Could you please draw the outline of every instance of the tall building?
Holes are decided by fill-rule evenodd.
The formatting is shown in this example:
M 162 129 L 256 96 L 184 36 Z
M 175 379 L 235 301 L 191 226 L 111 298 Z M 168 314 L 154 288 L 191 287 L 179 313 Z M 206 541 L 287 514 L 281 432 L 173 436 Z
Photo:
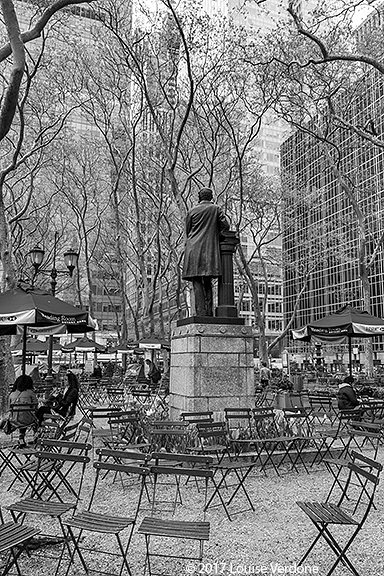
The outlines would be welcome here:
M 337 177 L 326 161 L 322 145 L 307 133 L 296 131 L 281 146 L 281 161 L 282 173 L 285 180 L 286 202 L 283 242 L 286 266 L 284 272 L 284 319 L 288 322 L 294 309 L 297 294 L 302 286 L 302 273 L 306 266 L 313 268 L 307 285 L 298 307 L 293 328 L 298 328 L 327 314 L 334 312 L 347 302 L 359 308 L 363 307 L 363 296 L 359 274 L 359 251 L 361 244 L 356 214 L 341 187 Z M 357 136 L 351 131 L 338 129 L 336 139 L 341 161 L 340 170 L 351 186 L 370 238 L 366 245 L 368 260 L 376 248 L 379 254 L 369 273 L 371 292 L 371 313 L 384 318 L 384 255 L 379 243 L 384 231 L 384 150 Z M 353 101 L 340 99 L 337 104 L 340 110 L 344 109 L 348 115 L 348 120 L 356 126 L 363 126 L 369 118 L 374 118 L 375 131 L 381 135 L 384 131 L 384 82 L 382 74 L 371 70 L 356 82 Z M 377 360 L 384 345 L 378 342 L 374 346 Z

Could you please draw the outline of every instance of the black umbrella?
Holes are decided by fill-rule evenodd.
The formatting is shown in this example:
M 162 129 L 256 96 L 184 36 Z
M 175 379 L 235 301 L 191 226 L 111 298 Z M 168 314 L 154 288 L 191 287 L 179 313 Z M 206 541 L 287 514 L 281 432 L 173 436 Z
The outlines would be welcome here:
M 345 305 L 333 314 L 328 315 L 305 326 L 299 329 L 291 331 L 294 339 L 304 341 L 314 340 L 320 343 L 325 342 L 343 342 L 347 337 L 349 348 L 349 371 L 352 376 L 352 338 L 370 338 L 384 334 L 384 319 L 372 315 L 367 312 L 355 308 L 349 305 Z
M 63 352 L 74 352 L 72 351 L 81 352 L 105 352 L 105 346 L 91 339 L 84 337 L 76 340 L 61 347 Z
M 36 339 L 32 338 L 28 338 L 26 344 L 26 351 L 29 353 L 38 354 L 42 352 L 47 352 L 49 348 L 49 340 L 43 341 Z M 23 342 L 18 343 L 18 344 L 11 348 L 11 351 L 19 351 L 23 350 Z M 60 344 L 55 342 L 53 344 L 53 350 L 61 350 Z
M 68 332 L 75 333 L 83 333 L 97 329 L 97 324 L 87 312 L 63 301 L 42 290 L 23 284 L 17 288 L 0 294 L 0 335 L 16 334 L 18 326 L 23 326 L 23 356 L 22 360 L 23 372 L 25 368 L 27 326 L 48 327 L 55 325 L 65 325 Z

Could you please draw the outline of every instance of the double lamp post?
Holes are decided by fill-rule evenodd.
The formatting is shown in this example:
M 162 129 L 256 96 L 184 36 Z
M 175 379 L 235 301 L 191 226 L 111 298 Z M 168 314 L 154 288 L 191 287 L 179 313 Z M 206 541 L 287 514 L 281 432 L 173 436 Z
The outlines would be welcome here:
M 65 252 L 63 256 L 67 270 L 58 270 L 56 267 L 56 256 L 58 237 L 57 231 L 55 234 L 53 254 L 53 262 L 51 268 L 42 268 L 45 252 L 43 249 L 37 246 L 32 249 L 29 253 L 34 270 L 34 272 L 32 284 L 34 284 L 36 277 L 40 274 L 50 276 L 51 292 L 52 296 L 56 295 L 57 279 L 60 276 L 67 276 L 72 277 L 75 269 L 77 267 L 79 255 L 75 250 L 70 249 Z M 53 381 L 52 365 L 53 351 L 53 335 L 49 335 L 47 366 L 47 374 L 46 378 L 47 384 L 51 384 Z

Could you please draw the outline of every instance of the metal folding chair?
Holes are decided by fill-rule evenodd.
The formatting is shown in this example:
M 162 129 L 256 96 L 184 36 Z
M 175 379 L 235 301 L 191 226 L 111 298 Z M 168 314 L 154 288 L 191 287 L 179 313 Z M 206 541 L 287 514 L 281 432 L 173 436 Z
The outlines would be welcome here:
M 348 463 L 352 461 L 351 456 L 352 452 L 366 450 L 370 450 L 370 457 L 376 459 L 382 435 L 380 424 L 373 424 L 369 422 L 359 421 L 351 421 L 348 429 L 349 439 L 341 453 L 336 457 L 332 457 L 324 458 L 323 460 L 328 470 L 331 474 L 333 478 L 333 483 L 327 498 L 329 499 L 335 487 L 339 487 L 340 490 L 343 490 L 346 480 L 343 476 L 343 470 L 348 472 Z
M 159 474 L 155 473 L 149 479 L 153 479 L 152 486 L 152 495 L 147 498 L 151 504 L 151 510 L 152 516 L 155 512 L 164 511 L 170 511 L 174 514 L 177 506 L 183 504 L 182 495 L 182 488 L 188 484 L 190 478 L 187 477 L 184 484 L 182 485 L 180 476 L 175 473 L 164 479 L 165 473 Z M 213 460 L 213 456 L 203 456 L 173 452 L 153 452 L 150 456 L 149 464 L 155 471 L 158 467 L 167 468 L 171 467 L 176 469 L 183 468 L 192 468 L 196 467 L 201 468 L 208 469 L 212 466 Z M 199 490 L 198 478 L 195 478 L 195 484 Z M 169 495 L 174 490 L 174 495 L 171 499 Z
M 11 405 L 10 406 L 9 410 L 10 418 L 13 422 L 16 430 L 26 429 L 26 434 L 30 431 L 32 431 L 34 435 L 38 425 L 38 421 L 36 415 L 36 404 L 30 403 L 20 403 Z M 31 420 L 31 424 L 20 424 L 20 418 L 22 421 L 25 415 L 29 416 Z
M 224 408 L 224 415 L 227 426 L 229 437 L 234 441 L 239 439 L 251 437 L 251 428 L 252 410 L 249 408 Z
M 301 559 L 298 566 L 304 562 L 322 537 L 337 557 L 327 572 L 327 576 L 331 575 L 340 562 L 356 576 L 360 576 L 347 554 L 349 549 L 362 528 L 373 505 L 382 465 L 374 460 L 370 459 L 369 470 L 365 467 L 368 462 L 364 462 L 364 467 L 357 464 L 356 460 L 348 464 L 349 474 L 341 496 L 336 503 L 332 502 L 297 502 L 298 505 L 317 529 L 318 533 L 307 551 Z
M 210 524 L 206 520 L 206 509 L 208 485 L 209 481 L 213 476 L 213 471 L 205 468 L 177 466 L 151 466 L 151 475 L 158 477 L 163 475 L 195 480 L 204 480 L 204 490 L 199 489 L 199 499 L 202 504 L 200 512 L 193 506 L 177 508 L 173 506 L 171 519 L 164 514 L 161 518 L 154 515 L 146 517 L 145 516 L 137 532 L 145 536 L 146 550 L 146 559 L 145 570 L 148 566 L 149 575 L 164 574 L 164 566 L 159 573 L 153 569 L 152 562 L 154 558 L 165 558 L 182 560 L 183 564 L 179 566 L 181 572 L 185 565 L 185 560 L 193 560 L 202 562 L 204 542 L 209 540 L 210 532 Z M 182 553 L 177 551 L 180 547 L 166 551 L 166 543 L 170 540 L 183 540 Z M 192 555 L 193 550 L 190 550 L 187 544 L 188 540 L 198 543 L 198 551 Z M 197 486 L 198 482 L 188 482 L 188 491 Z M 198 518 L 185 520 L 188 512 L 195 516 L 198 512 Z M 161 539 L 161 544 L 155 549 L 153 545 L 155 539 Z M 175 510 L 180 510 L 181 519 L 175 517 Z M 157 481 L 152 484 L 158 486 Z M 185 459 L 189 457 L 184 454 Z
M 198 439 L 201 446 L 191 449 L 195 452 L 199 452 L 205 455 L 215 455 L 218 462 L 220 462 L 227 455 L 230 459 L 233 454 L 231 452 L 231 442 L 228 435 L 226 422 L 197 422 L 196 424 Z
M 35 536 L 39 534 L 39 530 L 29 526 L 11 522 L 4 522 L 1 513 L 0 516 L 0 572 L 2 576 L 8 575 L 13 567 L 17 569 L 17 574 L 21 575 L 21 568 L 19 564 L 19 559 L 22 554 L 28 550 L 28 545 Z
M 76 446 L 72 443 L 71 453 L 41 452 L 37 455 L 37 467 L 31 487 L 31 496 L 14 503 L 7 507 L 15 521 L 23 524 L 27 516 L 33 515 L 40 526 L 42 518 L 48 516 L 52 521 L 44 524 L 51 529 L 48 533 L 41 533 L 34 543 L 34 547 L 46 547 L 49 543 L 60 546 L 59 554 L 55 557 L 47 553 L 46 557 L 55 559 L 57 563 L 55 574 L 57 574 L 67 543 L 66 533 L 63 522 L 63 517 L 75 511 L 81 495 L 85 470 L 86 465 L 91 461 L 86 453 L 92 447 L 88 444 L 88 450 L 84 450 L 83 445 Z
M 223 458 L 220 462 L 212 465 L 212 469 L 214 473 L 212 480 L 214 488 L 212 493 L 207 501 L 206 508 L 212 507 L 212 503 L 217 497 L 219 501 L 218 505 L 222 505 L 227 516 L 228 520 L 232 521 L 233 516 L 243 513 L 250 510 L 255 511 L 252 501 L 247 491 L 245 482 L 248 476 L 255 467 L 259 465 L 258 461 L 251 457 L 246 452 L 240 456 L 234 459 Z M 241 496 L 245 497 L 246 508 L 233 510 L 232 503 Z M 220 478 L 217 482 L 217 471 L 220 471 Z
M 108 404 L 109 408 L 119 408 L 124 411 L 126 404 L 124 389 L 123 387 L 107 387 L 106 390 L 108 400 Z
M 157 452 L 161 450 L 168 452 L 174 452 L 185 453 L 186 451 L 188 439 L 188 423 L 183 421 L 158 420 L 160 421 L 154 421 L 149 428 L 150 446 L 150 450 Z
M 134 465 L 124 463 L 132 460 L 130 453 L 125 456 L 122 450 L 115 456 L 111 455 L 111 451 L 100 450 L 99 454 L 100 460 L 94 463 L 95 478 L 88 509 L 75 515 L 69 520 L 65 522 L 69 537 L 70 556 L 66 574 L 68 574 L 75 562 L 77 556 L 87 574 L 91 570 L 95 572 L 106 573 L 105 569 L 99 569 L 100 563 L 100 557 L 108 557 L 108 569 L 108 575 L 114 568 L 116 573 L 120 576 L 125 572 L 131 576 L 132 574 L 128 561 L 128 555 L 134 527 L 136 523 L 144 488 L 145 477 L 149 474 L 149 469 L 143 466 Z M 118 475 L 137 476 L 141 479 L 130 490 L 121 492 L 118 501 L 118 508 L 114 511 L 110 506 L 106 512 L 105 501 L 105 494 L 100 488 L 109 476 L 108 471 Z M 109 536 L 114 536 L 118 548 L 114 550 L 106 546 L 106 541 Z M 133 512 L 131 516 L 121 516 L 121 510 Z M 92 564 L 92 560 L 98 561 L 99 565 Z M 90 540 L 88 547 L 87 542 L 88 536 Z M 113 486 L 118 489 L 118 483 Z
M 109 414 L 108 422 L 110 431 L 110 435 L 102 438 L 105 445 L 113 449 L 121 449 L 135 446 L 145 448 L 146 444 L 138 442 L 142 439 L 143 432 L 142 425 L 139 413 L 137 410 L 128 410 Z

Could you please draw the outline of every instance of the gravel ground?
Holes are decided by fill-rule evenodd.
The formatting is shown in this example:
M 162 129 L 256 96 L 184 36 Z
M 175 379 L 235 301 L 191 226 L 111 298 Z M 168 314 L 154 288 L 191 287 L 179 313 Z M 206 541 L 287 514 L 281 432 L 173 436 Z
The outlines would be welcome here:
M 201 565 L 192 561 L 183 561 L 173 566 L 160 560 L 156 567 L 159 574 L 225 574 L 315 574 L 325 576 L 333 560 L 333 554 L 326 545 L 319 544 L 306 562 L 304 571 L 295 566 L 315 536 L 315 529 L 296 503 L 297 500 L 322 500 L 328 492 L 331 476 L 322 466 L 314 466 L 309 475 L 303 469 L 300 473 L 288 472 L 279 477 L 271 470 L 266 477 L 254 470 L 245 482 L 256 511 L 247 510 L 234 516 L 232 521 L 228 520 L 222 507 L 210 508 L 206 517 L 211 525 L 210 541 L 205 544 L 204 561 Z M 366 523 L 350 550 L 350 556 L 361 576 L 378 576 L 384 573 L 383 561 L 384 553 L 384 489 L 382 484 L 378 487 L 376 499 L 376 510 L 372 510 Z M 124 489 L 119 481 L 112 483 L 112 475 L 104 480 L 100 496 L 105 509 L 120 515 L 129 515 L 132 503 L 132 495 L 137 494 L 137 486 Z M 40 550 L 22 560 L 23 575 L 53 576 L 55 569 L 54 561 L 41 557 Z M 183 506 L 178 506 L 177 513 L 184 520 L 202 518 L 196 515 L 202 496 L 196 493 L 194 482 L 182 488 Z M 130 546 L 129 561 L 133 576 L 144 575 L 145 544 L 143 536 L 135 532 Z M 4 507 L 20 498 L 23 486 L 19 483 L 7 492 L 11 475 L 3 473 L 0 483 L 2 497 L 1 505 L 6 518 L 8 514 Z M 91 465 L 86 472 L 83 493 L 85 503 L 90 493 L 93 477 L 93 471 Z M 100 569 L 107 570 L 112 566 L 110 561 L 94 553 L 92 557 Z M 28 523 L 38 525 L 43 531 L 47 525 L 36 517 L 29 516 Z M 148 514 L 148 503 L 144 497 L 138 524 L 143 516 Z M 77 563 L 69 574 L 84 574 L 81 565 Z M 168 486 L 161 489 L 168 498 L 174 494 L 174 489 Z M 335 572 L 336 576 L 351 573 L 340 565 Z M 378 459 L 384 464 L 384 448 L 380 447 Z M 244 508 L 245 500 L 240 497 L 235 504 Z M 172 550 L 186 549 L 179 541 Z M 161 549 L 165 550 L 168 542 L 164 542 Z M 108 541 L 103 536 L 102 541 L 105 546 Z M 97 545 L 94 538 L 91 545 Z

